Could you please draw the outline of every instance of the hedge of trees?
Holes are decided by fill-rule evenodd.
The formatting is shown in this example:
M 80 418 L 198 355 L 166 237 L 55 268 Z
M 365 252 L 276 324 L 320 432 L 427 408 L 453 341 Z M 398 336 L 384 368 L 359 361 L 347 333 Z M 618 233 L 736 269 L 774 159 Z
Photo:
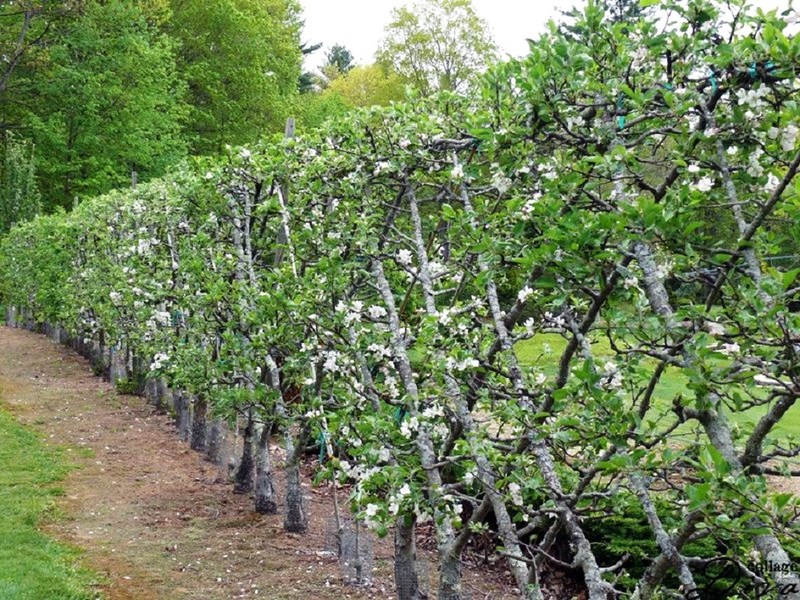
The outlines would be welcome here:
M 769 587 L 778 598 L 800 598 L 800 578 L 789 568 L 769 575 L 752 563 L 787 565 L 798 555 L 796 497 L 772 491 L 767 476 L 788 473 L 799 446 L 783 425 L 800 392 L 800 316 L 792 310 L 800 269 L 778 268 L 771 257 L 793 253 L 798 235 L 798 40 L 784 33 L 788 19 L 719 2 L 662 2 L 658 11 L 631 23 L 609 23 L 595 4 L 563 29 L 553 27 L 531 46 L 530 56 L 498 65 L 487 77 L 480 98 L 449 94 L 356 113 L 295 139 L 276 139 L 185 166 L 160 180 L 86 201 L 70 213 L 45 216 L 15 227 L 1 243 L 2 301 L 32 321 L 62 328 L 106 367 L 140 388 L 161 380 L 175 392 L 171 409 L 190 427 L 193 447 L 215 452 L 221 421 L 239 424 L 244 443 L 234 482 L 240 491 L 253 491 L 257 511 L 275 512 L 279 504 L 268 447 L 278 439 L 286 448 L 285 527 L 301 533 L 307 526 L 299 465 L 304 448 L 316 441 L 322 448 L 321 474 L 351 484 L 350 507 L 368 528 L 393 535 L 398 598 L 421 598 L 416 576 L 415 525 L 432 520 L 439 570 L 438 599 L 463 598 L 460 557 L 472 537 L 489 529 L 524 598 L 543 598 L 552 571 L 570 572 L 593 600 L 611 598 L 722 597 L 720 584 Z M 547 334 L 564 338 L 557 352 L 535 343 Z M 520 359 L 525 342 L 542 348 L 541 355 Z M 734 568 L 718 578 L 720 563 Z

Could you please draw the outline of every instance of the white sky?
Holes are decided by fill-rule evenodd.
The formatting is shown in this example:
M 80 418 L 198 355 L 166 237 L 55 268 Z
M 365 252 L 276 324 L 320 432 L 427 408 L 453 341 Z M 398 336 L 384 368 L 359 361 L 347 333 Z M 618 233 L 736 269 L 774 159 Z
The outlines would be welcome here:
M 314 70 L 324 62 L 326 50 L 336 43 L 342 44 L 354 54 L 356 63 L 367 64 L 373 62 L 373 56 L 383 35 L 384 28 L 390 21 L 392 8 L 409 4 L 413 0 L 300 0 L 303 7 L 305 24 L 302 36 L 303 41 L 309 43 L 323 42 L 324 46 L 307 59 L 306 68 Z M 516 56 L 526 54 L 528 46 L 525 38 L 535 38 L 543 29 L 549 19 L 560 15 L 559 10 L 566 10 L 575 5 L 583 5 L 583 0 L 473 0 L 474 9 L 489 25 L 494 38 L 502 52 Z M 786 6 L 787 0 L 750 0 L 753 4 L 767 8 Z

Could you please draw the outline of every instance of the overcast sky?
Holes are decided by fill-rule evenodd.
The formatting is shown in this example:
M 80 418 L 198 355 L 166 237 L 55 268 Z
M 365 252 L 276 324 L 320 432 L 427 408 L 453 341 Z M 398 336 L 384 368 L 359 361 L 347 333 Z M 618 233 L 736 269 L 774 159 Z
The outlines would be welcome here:
M 412 0 L 300 0 L 304 10 L 305 25 L 302 38 L 305 43 L 324 43 L 324 47 L 309 57 L 305 68 L 314 69 L 324 62 L 325 51 L 336 42 L 342 44 L 354 54 L 357 63 L 362 64 L 370 63 L 382 37 L 384 28 L 389 23 L 393 7 L 410 4 Z M 527 50 L 526 38 L 532 38 L 542 31 L 549 18 L 559 16 L 559 10 L 566 10 L 583 1 L 567 0 L 472 0 L 478 14 L 488 22 L 494 38 L 502 52 L 517 56 L 524 54 Z M 758 0 L 752 3 L 764 7 L 786 6 L 788 0 Z

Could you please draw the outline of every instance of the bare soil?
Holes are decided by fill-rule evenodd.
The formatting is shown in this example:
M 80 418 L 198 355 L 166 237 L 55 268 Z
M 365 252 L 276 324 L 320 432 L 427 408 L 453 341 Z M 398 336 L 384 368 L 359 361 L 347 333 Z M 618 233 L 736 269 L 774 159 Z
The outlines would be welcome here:
M 261 597 L 277 599 L 393 598 L 391 540 L 375 542 L 375 569 L 370 587 L 357 587 L 343 583 L 343 571 L 329 543 L 333 505 L 329 487 L 309 489 L 309 533 L 301 536 L 282 532 L 282 515 L 266 516 L 255 514 L 250 497 L 234 494 L 225 474 L 180 441 L 168 416 L 156 412 L 143 398 L 119 394 L 111 385 L 92 375 L 89 362 L 45 337 L 24 330 L 0 327 L 0 400 L 22 422 L 38 430 L 49 443 L 64 448 L 77 467 L 62 484 L 66 492 L 59 506 L 61 517 L 43 526 L 49 535 L 83 549 L 85 565 L 101 575 L 100 593 L 111 600 L 201 600 Z M 474 600 L 514 598 L 503 567 L 479 571 L 465 566 L 465 589 Z M 429 567 L 429 586 L 435 579 L 435 568 Z M 275 452 L 276 467 L 281 461 L 280 451 Z

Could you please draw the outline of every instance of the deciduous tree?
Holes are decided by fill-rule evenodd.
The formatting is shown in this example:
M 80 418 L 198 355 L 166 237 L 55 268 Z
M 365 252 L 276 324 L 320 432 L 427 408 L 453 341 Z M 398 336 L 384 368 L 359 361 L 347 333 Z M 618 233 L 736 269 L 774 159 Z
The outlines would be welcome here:
M 173 42 L 148 22 L 145 14 L 136 4 L 117 0 L 87 3 L 79 20 L 50 48 L 48 71 L 37 75 L 33 83 L 37 95 L 27 117 L 38 148 L 37 159 L 41 187 L 47 205 L 71 206 L 74 196 L 94 195 L 129 182 L 132 169 L 143 179 L 160 174 L 186 154 L 181 129 L 185 118 L 184 87 L 177 73 Z
M 298 85 L 301 63 L 299 6 L 295 0 L 212 0 L 204 2 L 172 0 L 173 13 L 169 33 L 180 42 L 179 65 L 183 76 L 188 83 L 191 112 L 187 130 L 190 135 L 193 152 L 200 154 L 220 152 L 226 144 L 237 144 L 254 141 L 265 133 L 280 130 Z
M 388 66 L 401 75 L 424 95 L 428 95 L 438 90 L 465 91 L 475 76 L 486 68 L 496 54 L 496 47 L 489 32 L 488 24 L 477 15 L 470 0 L 421 0 L 409 6 L 394 9 L 391 23 L 386 27 L 385 36 L 377 55 L 378 62 Z

